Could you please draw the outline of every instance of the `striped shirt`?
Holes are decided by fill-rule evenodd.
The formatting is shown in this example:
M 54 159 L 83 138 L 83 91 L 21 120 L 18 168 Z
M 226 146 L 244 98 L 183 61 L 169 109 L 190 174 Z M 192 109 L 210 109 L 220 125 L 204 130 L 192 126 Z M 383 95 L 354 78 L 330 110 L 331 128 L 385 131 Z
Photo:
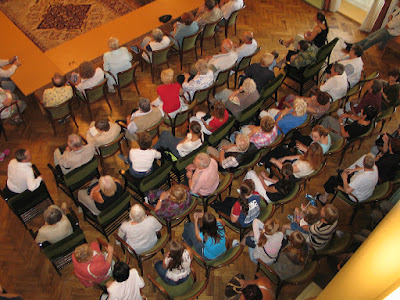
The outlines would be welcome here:
M 310 226 L 309 229 L 309 235 L 307 239 L 307 242 L 315 248 L 313 249 L 319 250 L 325 247 L 331 239 L 336 229 L 338 222 L 337 220 L 333 225 L 332 223 L 332 225 L 324 223 L 320 221 L 317 221 L 317 222 Z

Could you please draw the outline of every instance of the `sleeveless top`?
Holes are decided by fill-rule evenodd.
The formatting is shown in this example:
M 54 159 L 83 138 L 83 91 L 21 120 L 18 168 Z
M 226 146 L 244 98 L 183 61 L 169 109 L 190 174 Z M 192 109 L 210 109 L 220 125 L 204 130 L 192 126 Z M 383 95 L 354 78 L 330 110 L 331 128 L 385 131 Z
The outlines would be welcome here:
M 318 47 L 318 48 L 322 47 L 325 43 L 325 41 L 327 38 L 327 37 L 329 30 L 328 26 L 326 26 L 326 29 L 322 29 L 320 26 L 321 30 L 321 32 L 317 34 L 313 41 L 314 45 Z
M 124 191 L 122 185 L 116 182 L 117 189 L 114 195 L 107 197 L 109 196 L 104 195 L 102 191 L 100 189 L 100 193 L 104 201 L 103 203 L 99 203 L 95 201 L 95 205 L 98 210 L 101 211 L 105 210 L 105 209 L 113 203 L 122 195 Z M 96 184 L 92 186 L 90 188 L 90 191 L 94 186 L 98 184 Z

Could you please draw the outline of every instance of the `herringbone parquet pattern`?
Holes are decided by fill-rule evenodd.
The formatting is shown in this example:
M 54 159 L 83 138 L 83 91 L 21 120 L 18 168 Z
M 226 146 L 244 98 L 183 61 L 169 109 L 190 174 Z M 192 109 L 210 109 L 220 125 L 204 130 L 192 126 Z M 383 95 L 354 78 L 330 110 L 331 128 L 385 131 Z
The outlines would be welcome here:
M 0 283 L 9 291 L 21 293 L 27 299 L 49 300 L 56 299 L 68 300 L 83 299 L 98 299 L 101 291 L 91 288 L 85 289 L 72 274 L 72 265 L 62 270 L 62 277 L 58 276 L 50 263 L 40 251 L 24 227 L 8 208 L 4 201 L 0 201 L 0 258 L 1 276 Z M 32 96 L 28 100 L 28 108 L 25 116 L 28 121 L 27 127 L 6 125 L 10 142 L 1 141 L 1 149 L 10 148 L 12 152 L 20 148 L 28 148 L 32 153 L 34 162 L 40 170 L 54 201 L 58 204 L 66 201 L 70 207 L 74 203 L 60 190 L 56 188 L 51 172 L 46 166 L 48 162 L 53 162 L 53 152 L 56 147 L 64 143 L 69 133 L 74 132 L 85 133 L 89 123 L 89 116 L 85 107 L 74 104 L 79 131 L 70 120 L 63 125 L 57 125 L 57 133 L 55 137 L 51 127 L 39 110 Z M 283 56 L 286 50 L 278 42 L 279 38 L 289 38 L 295 34 L 312 28 L 316 9 L 300 0 L 285 1 L 273 0 L 247 0 L 247 7 L 238 17 L 238 36 L 234 37 L 231 28 L 228 35 L 237 44 L 238 37 L 245 30 L 251 30 L 264 51 L 278 50 Z M 234 264 L 212 272 L 208 287 L 199 299 L 222 299 L 226 282 L 235 274 L 241 272 L 250 277 L 254 275 L 255 267 L 250 261 L 246 250 Z M 94 118 L 98 119 L 109 116 L 114 120 L 124 118 L 137 104 L 138 97 L 133 87 L 123 91 L 124 104 L 120 107 L 117 95 L 111 95 L 112 115 L 104 102 L 93 105 Z M 359 32 L 358 25 L 339 14 L 328 13 L 328 21 L 331 29 L 329 39 L 338 36 L 345 40 L 354 41 L 364 37 L 363 33 Z M 368 73 L 378 69 L 385 79 L 389 68 L 395 65 L 399 66 L 399 61 L 394 52 L 388 52 L 382 60 L 380 50 L 371 47 L 364 56 L 365 68 Z M 156 87 L 160 82 L 158 68 L 155 85 L 151 83 L 150 69 L 145 68 L 144 72 L 137 71 L 139 90 L 143 96 L 154 99 L 156 95 Z M 327 167 L 322 175 L 312 180 L 307 186 L 307 192 L 322 191 L 322 185 L 337 168 L 338 156 L 328 158 Z M 102 173 L 118 176 L 118 170 L 126 167 L 117 157 L 107 158 Z M 367 151 L 374 141 L 370 140 L 364 143 L 361 149 L 347 154 L 342 166 L 346 166 Z M 287 222 L 286 215 L 304 199 L 304 191 L 299 198 L 285 209 L 283 215 L 279 209 L 274 215 L 282 224 Z M 279 299 L 294 299 L 306 285 L 284 288 Z M 347 225 L 350 215 L 349 209 L 343 203 L 335 202 L 342 213 L 340 220 L 341 228 L 352 229 Z M 83 220 L 82 215 L 79 215 L 81 225 L 89 242 L 101 235 Z M 5 186 L 9 157 L 0 164 L 1 187 Z M 145 295 L 150 299 L 162 299 L 153 291 L 146 278 Z M 399 125 L 399 115 L 397 114 L 384 128 L 390 132 Z M 205 42 L 205 57 L 216 53 L 212 42 Z M 332 55 L 332 62 L 343 55 L 340 50 L 343 44 L 342 39 Z M 186 70 L 194 60 L 194 55 L 191 53 L 184 56 Z M 40 217 L 27 225 L 35 230 L 43 223 Z M 178 57 L 173 57 L 170 64 L 178 74 L 179 70 Z M 155 273 L 151 265 L 151 260 L 144 263 L 145 273 Z M 180 238 L 183 228 L 183 224 L 173 231 L 176 238 Z M 282 87 L 279 91 L 279 98 L 289 93 L 288 88 Z M 238 236 L 227 228 L 227 235 L 233 239 Z M 204 271 L 196 266 L 199 276 L 204 277 Z M 363 222 L 362 212 L 355 223 Z M 218 42 L 224 37 L 221 33 Z M 238 186 L 238 181 L 234 181 L 234 185 Z M 115 246 L 115 241 L 111 237 L 111 241 Z M 131 266 L 137 266 L 135 261 Z

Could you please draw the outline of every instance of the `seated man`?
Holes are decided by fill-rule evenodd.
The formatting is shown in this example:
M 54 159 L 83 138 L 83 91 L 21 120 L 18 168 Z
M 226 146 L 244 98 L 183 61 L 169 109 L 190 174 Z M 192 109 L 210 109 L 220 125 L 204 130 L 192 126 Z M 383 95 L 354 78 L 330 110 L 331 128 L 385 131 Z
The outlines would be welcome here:
M 288 55 L 287 56 L 287 61 L 290 62 L 290 66 L 291 66 L 299 70 L 303 70 L 306 67 L 311 64 L 316 60 L 316 56 L 318 49 L 315 45 L 311 45 L 310 43 L 305 40 L 301 40 L 298 44 L 298 51 L 294 52 L 289 51 Z
M 8 166 L 8 175 L 6 187 L 4 191 L 6 197 L 11 197 L 23 192 L 27 189 L 32 192 L 37 189 L 40 185 L 42 181 L 42 176 L 35 177 L 32 167 L 31 161 L 32 157 L 30 151 L 25 149 L 20 149 L 15 152 L 16 158 L 11 160 Z
M 331 71 L 331 75 L 327 77 L 328 79 L 324 84 L 320 85 L 319 90 L 323 92 L 327 92 L 332 98 L 332 102 L 339 99 L 343 98 L 347 93 L 348 85 L 347 76 L 345 72 L 344 73 L 345 68 L 342 64 L 336 63 L 332 65 Z
M 127 123 L 126 121 L 127 129 L 125 135 L 128 140 L 137 140 L 137 133 L 143 132 L 149 128 L 150 128 L 159 122 L 162 118 L 162 114 L 161 110 L 157 107 L 152 107 L 149 99 L 141 97 L 139 101 L 139 110 L 134 110 L 130 116 L 127 116 Z
M 53 87 L 46 89 L 43 93 L 42 103 L 46 107 L 51 107 L 59 105 L 72 98 L 73 96 L 73 91 L 71 85 L 66 85 L 66 81 L 64 76 L 56 72 L 52 79 Z
M 334 194 L 336 186 L 341 186 L 343 191 L 348 195 L 351 200 L 355 202 L 354 196 L 361 202 L 366 200 L 373 194 L 375 187 L 378 182 L 378 170 L 375 164 L 375 158 L 372 153 L 364 155 L 349 167 L 336 176 L 331 176 L 324 186 L 325 193 L 319 197 L 317 197 L 322 203 L 326 203 L 329 194 Z
M 229 0 L 231 1 L 224 0 L 226 1 L 221 1 L 220 5 L 221 7 L 221 11 L 224 19 L 227 20 L 228 20 L 232 13 L 242 8 L 244 4 L 244 1 L 242 0 Z
M 17 109 L 16 105 L 14 105 L 10 106 L 12 101 L 14 101 L 16 95 L 9 92 L 9 90 L 5 90 L 1 88 L 0 89 L 0 109 L 7 107 L 6 109 L 2 111 L 0 118 L 2 119 L 6 119 L 13 115 L 15 113 L 16 113 Z M 19 103 L 17 104 L 20 112 L 23 112 L 27 106 L 25 101 L 17 100 L 15 100 Z M 10 119 L 10 123 L 15 124 L 21 123 L 22 122 L 21 118 L 18 115 L 11 120 Z
M 272 80 L 275 78 L 274 72 L 271 68 L 275 60 L 274 54 L 269 53 L 264 53 L 260 60 L 260 63 L 254 63 L 244 70 L 244 75 L 239 76 L 242 83 L 246 78 L 251 78 L 256 82 L 258 92 L 261 92 L 262 88 Z
M 0 67 L 3 67 L 10 64 L 12 65 L 6 70 L 0 68 L 0 84 L 1 88 L 14 92 L 15 88 L 15 84 L 10 80 L 10 77 L 14 74 L 16 70 L 21 64 L 21 62 L 19 61 L 17 56 L 15 56 L 8 60 L 0 59 Z
M 117 139 L 121 131 L 121 127 L 117 123 L 111 122 L 107 119 L 102 119 L 96 122 L 92 121 L 88 130 L 86 134 L 86 139 L 89 144 L 93 144 L 96 147 L 102 146 L 112 142 Z
M 93 144 L 82 145 L 82 139 L 79 135 L 75 134 L 69 134 L 67 142 L 67 146 L 64 150 L 59 148 L 54 151 L 54 161 L 55 165 L 60 167 L 63 174 L 66 174 L 71 171 L 89 162 L 93 157 L 95 152 L 95 148 Z
M 222 18 L 222 14 L 221 9 L 217 6 L 216 5 L 214 0 L 205 0 L 205 4 L 201 6 L 197 12 L 195 17 L 195 21 L 197 21 L 198 25 L 200 28 L 204 28 L 205 25 L 208 24 L 215 22 Z
M 258 46 L 258 45 L 257 41 L 253 38 L 253 32 L 249 31 L 245 31 L 247 32 L 244 32 L 240 39 L 241 43 L 241 45 L 236 47 L 235 51 L 236 51 L 238 55 L 237 61 L 239 64 L 243 57 L 245 57 L 253 54 L 256 50 Z
M 43 214 L 45 222 L 45 225 L 40 228 L 36 237 L 35 240 L 36 243 L 41 243 L 48 242 L 52 244 L 56 243 L 61 240 L 70 235 L 73 231 L 71 224 L 66 214 L 66 204 L 67 203 L 63 202 L 60 209 L 57 205 L 52 205 L 47 208 Z
M 376 110 L 378 114 L 381 110 L 382 98 L 382 91 L 383 85 L 380 80 L 377 79 L 372 82 L 366 83 L 367 91 L 361 99 L 356 99 L 346 103 L 346 110 L 358 115 L 362 109 L 368 106 L 373 106 Z M 338 109 L 338 115 L 340 115 L 340 111 Z
M 203 59 L 199 59 L 191 69 L 191 73 L 196 73 L 194 74 L 184 73 L 184 79 L 182 82 L 182 88 L 185 93 L 186 100 L 192 100 L 194 95 L 196 91 L 204 89 L 210 86 L 214 83 L 214 76 L 213 71 L 208 68 L 207 62 Z M 179 77 L 182 75 L 178 75 L 178 82 L 180 81 Z
M 363 61 L 361 56 L 362 56 L 364 51 L 363 47 L 357 44 L 356 44 L 354 45 L 353 45 L 350 51 L 349 55 L 339 60 L 340 64 L 344 65 L 345 66 L 345 70 L 350 87 L 351 88 L 359 82 L 361 77 L 361 74 L 363 70 Z
M 208 61 L 208 66 L 214 70 L 214 79 L 216 79 L 219 73 L 228 69 L 235 65 L 237 61 L 238 57 L 238 53 L 235 51 L 233 51 L 233 42 L 229 39 L 224 39 L 221 44 L 221 54 L 219 54 L 212 56 Z
M 205 153 L 201 153 L 196 156 L 193 163 L 186 167 L 186 175 L 188 179 L 188 185 L 192 194 L 204 196 L 207 196 L 213 193 L 217 188 L 219 184 L 218 163 L 207 154 Z

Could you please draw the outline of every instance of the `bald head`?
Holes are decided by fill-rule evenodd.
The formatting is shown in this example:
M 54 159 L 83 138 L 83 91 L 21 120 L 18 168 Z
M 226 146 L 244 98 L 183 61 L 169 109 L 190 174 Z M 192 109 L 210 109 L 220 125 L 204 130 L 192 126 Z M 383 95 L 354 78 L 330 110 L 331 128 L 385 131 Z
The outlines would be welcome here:
M 64 76 L 58 73 L 55 73 L 52 79 L 53 85 L 56 87 L 60 87 L 64 85 L 65 84 L 65 80 Z
M 251 44 L 253 39 L 253 33 L 251 31 L 247 31 L 245 32 L 244 32 L 241 38 L 241 41 L 246 44 Z
M 229 53 L 233 48 L 233 42 L 229 39 L 224 39 L 221 44 L 221 49 L 222 53 Z

